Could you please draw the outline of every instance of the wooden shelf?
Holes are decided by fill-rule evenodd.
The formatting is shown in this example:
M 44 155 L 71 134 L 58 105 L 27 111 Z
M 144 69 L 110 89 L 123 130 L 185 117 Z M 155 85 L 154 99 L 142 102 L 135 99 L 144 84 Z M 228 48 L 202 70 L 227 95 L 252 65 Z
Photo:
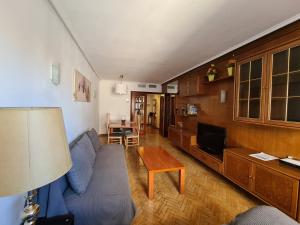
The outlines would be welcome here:
M 209 84 L 217 82 L 219 82 L 227 80 L 233 79 L 234 75 L 230 76 L 224 76 L 216 79 L 210 82 L 208 81 L 203 82 L 203 84 Z

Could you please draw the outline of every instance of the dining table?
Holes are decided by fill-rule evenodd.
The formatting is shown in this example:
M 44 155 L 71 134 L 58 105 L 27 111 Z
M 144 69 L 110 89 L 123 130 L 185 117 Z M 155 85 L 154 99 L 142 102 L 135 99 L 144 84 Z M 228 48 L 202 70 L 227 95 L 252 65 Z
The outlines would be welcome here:
M 137 124 L 134 122 L 127 122 L 123 123 L 116 121 L 112 121 L 110 122 L 108 127 L 109 127 L 110 132 L 112 132 L 113 129 L 122 129 L 120 130 L 127 129 L 131 129 L 133 130 L 137 128 Z

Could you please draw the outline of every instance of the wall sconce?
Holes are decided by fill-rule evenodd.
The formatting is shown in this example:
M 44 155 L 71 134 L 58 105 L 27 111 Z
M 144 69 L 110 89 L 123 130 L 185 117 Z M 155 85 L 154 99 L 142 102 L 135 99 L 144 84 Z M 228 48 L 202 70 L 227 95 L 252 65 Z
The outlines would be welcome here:
M 59 85 L 60 83 L 60 64 L 58 63 L 52 63 L 51 65 L 50 78 L 51 82 L 55 85 Z
M 221 90 L 220 95 L 220 103 L 223 103 L 221 104 L 226 103 L 226 100 L 227 94 L 226 90 Z

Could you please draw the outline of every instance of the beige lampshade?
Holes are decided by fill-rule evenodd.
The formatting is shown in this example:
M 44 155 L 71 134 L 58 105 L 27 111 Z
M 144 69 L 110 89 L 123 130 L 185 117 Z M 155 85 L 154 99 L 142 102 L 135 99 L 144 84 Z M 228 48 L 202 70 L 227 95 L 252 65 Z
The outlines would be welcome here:
M 38 188 L 51 182 L 62 176 L 71 168 L 72 164 L 63 119 L 61 108 L 0 108 L 0 196 L 4 196 L 22 193 Z

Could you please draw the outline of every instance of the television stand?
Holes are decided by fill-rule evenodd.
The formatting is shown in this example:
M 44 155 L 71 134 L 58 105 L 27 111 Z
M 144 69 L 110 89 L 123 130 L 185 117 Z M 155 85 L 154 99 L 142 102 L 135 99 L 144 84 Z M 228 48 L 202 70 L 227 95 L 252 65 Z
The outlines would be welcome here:
M 181 129 L 174 126 L 169 126 L 168 133 L 168 138 L 173 144 L 186 152 L 186 153 L 191 155 L 212 169 L 221 174 L 223 174 L 224 169 L 223 162 L 223 154 L 216 154 L 216 155 L 208 153 L 200 149 L 196 143 L 196 134 L 190 131 L 185 129 Z
M 223 155 L 224 154 L 212 154 L 200 149 L 198 145 L 192 145 L 189 152 L 192 156 L 199 160 L 204 164 L 217 172 L 221 174 L 225 173 L 224 172 Z

